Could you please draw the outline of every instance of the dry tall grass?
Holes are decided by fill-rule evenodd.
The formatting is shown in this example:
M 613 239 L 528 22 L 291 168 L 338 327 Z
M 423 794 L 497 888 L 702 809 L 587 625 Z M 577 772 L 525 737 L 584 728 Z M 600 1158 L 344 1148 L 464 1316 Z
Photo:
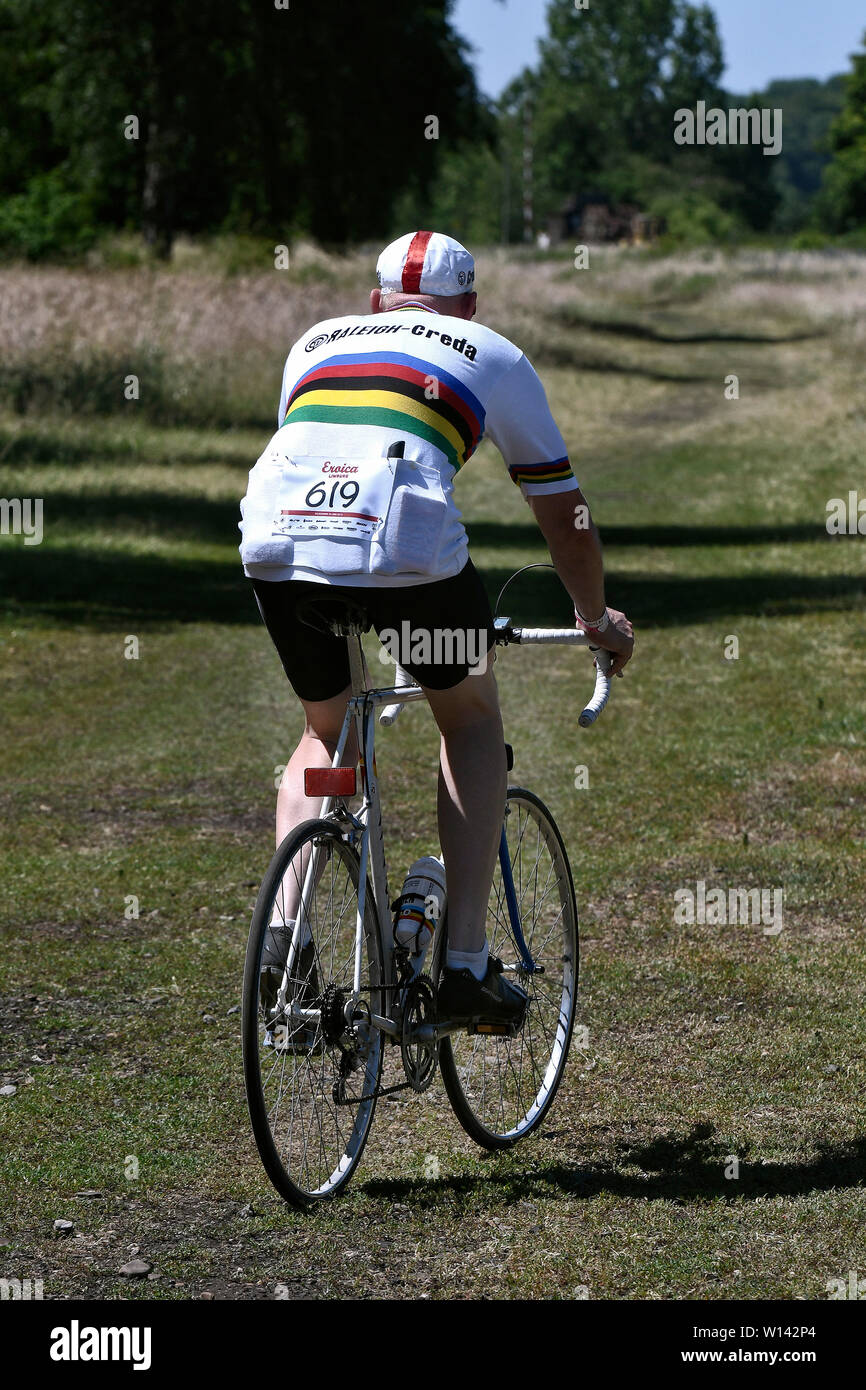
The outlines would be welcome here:
M 230 277 L 196 268 L 154 269 L 102 270 L 15 267 L 0 269 L 0 340 L 3 344 L 0 405 L 19 414 L 50 411 L 107 413 L 124 408 L 123 381 L 130 372 L 140 376 L 142 415 L 158 422 L 217 425 L 262 424 L 272 417 L 282 361 L 289 346 L 312 323 L 337 314 L 366 311 L 368 290 L 374 281 L 374 250 L 339 259 L 309 254 L 287 271 L 267 270 Z M 539 365 L 597 366 L 593 332 L 639 313 L 649 325 L 655 316 L 699 301 L 718 327 L 776 322 L 822 325 L 834 320 L 853 349 L 862 343 L 866 326 L 866 256 L 853 253 L 747 251 L 734 255 L 703 251 L 663 258 L 616 249 L 593 248 L 589 270 L 577 270 L 564 255 L 537 260 L 518 251 L 482 250 L 478 255 L 480 319 L 521 343 Z

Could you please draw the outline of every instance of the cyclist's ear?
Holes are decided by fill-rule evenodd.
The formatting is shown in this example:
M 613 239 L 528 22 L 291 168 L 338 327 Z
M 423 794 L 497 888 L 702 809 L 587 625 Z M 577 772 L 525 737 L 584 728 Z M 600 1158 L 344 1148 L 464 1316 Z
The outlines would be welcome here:
M 381 294 L 381 289 L 377 287 L 370 291 L 370 301 L 371 313 L 375 314 L 380 312 Z
M 466 313 L 465 317 L 469 320 L 475 317 L 477 310 L 477 292 L 469 292 L 466 297 L 469 302 L 468 306 L 471 311 Z

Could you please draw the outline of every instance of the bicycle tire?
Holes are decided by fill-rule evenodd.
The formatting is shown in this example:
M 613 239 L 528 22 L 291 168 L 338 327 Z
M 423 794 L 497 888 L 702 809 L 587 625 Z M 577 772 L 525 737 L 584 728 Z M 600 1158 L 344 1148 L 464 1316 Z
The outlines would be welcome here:
M 539 1127 L 552 1104 L 565 1071 L 574 1022 L 579 976 L 578 917 L 571 871 L 563 840 L 550 811 L 534 793 L 519 787 L 507 789 L 505 825 L 523 934 L 534 963 L 544 965 L 544 974 L 523 970 L 506 903 L 501 866 L 497 861 L 490 895 L 487 922 L 490 951 L 516 972 L 511 976 L 530 996 L 522 1030 L 514 1038 L 456 1033 L 441 1041 L 440 1070 L 452 1108 L 465 1131 L 485 1149 L 507 1149 Z
M 383 1035 L 360 1019 L 355 1022 L 361 1044 L 353 1051 L 342 1046 L 328 1021 L 340 1015 L 336 991 L 352 990 L 360 867 L 357 852 L 344 840 L 342 828 L 334 821 L 310 820 L 297 827 L 280 845 L 269 866 L 255 904 L 245 959 L 242 1022 L 244 1078 L 252 1129 L 263 1165 L 276 1190 L 290 1203 L 303 1208 L 333 1197 L 346 1186 L 360 1161 L 373 1119 L 383 1060 Z M 319 1016 L 301 1027 L 285 1015 L 266 1018 L 260 974 L 268 924 L 281 917 L 288 884 L 303 884 L 304 858 L 315 850 L 320 855 L 316 881 L 307 901 L 315 963 L 304 976 L 299 972 L 288 987 L 298 1001 Z M 380 1010 L 382 955 L 377 914 L 369 882 L 365 905 L 361 983 L 368 1014 Z M 343 1076 L 348 1088 L 342 1101 L 335 1090 L 347 1052 L 355 1069 Z M 269 1027 L 272 1045 L 265 1045 Z

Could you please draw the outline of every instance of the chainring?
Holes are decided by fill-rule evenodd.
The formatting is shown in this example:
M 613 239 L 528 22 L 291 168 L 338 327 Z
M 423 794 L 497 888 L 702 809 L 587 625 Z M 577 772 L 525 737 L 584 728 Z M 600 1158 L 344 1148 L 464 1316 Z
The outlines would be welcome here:
M 432 1083 L 436 1073 L 439 1057 L 439 1042 L 420 1043 L 413 1038 L 414 1031 L 423 1024 L 434 1024 L 437 1020 L 437 998 L 435 986 L 428 975 L 422 974 L 415 977 L 407 988 L 403 1009 L 401 1036 L 401 1058 L 406 1077 L 412 1089 L 419 1093 L 426 1091 Z

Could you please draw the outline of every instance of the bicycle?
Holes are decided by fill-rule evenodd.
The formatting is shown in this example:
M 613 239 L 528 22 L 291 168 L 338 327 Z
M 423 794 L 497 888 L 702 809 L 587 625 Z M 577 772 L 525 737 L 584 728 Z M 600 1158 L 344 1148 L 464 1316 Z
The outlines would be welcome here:
M 475 1141 L 489 1150 L 508 1148 L 538 1128 L 551 1106 L 564 1073 L 574 1021 L 579 971 L 577 911 L 571 870 L 561 834 L 544 802 L 528 789 L 508 786 L 498 865 L 490 891 L 487 934 L 490 948 L 530 997 L 522 1027 L 479 1026 L 476 1032 L 437 1016 L 437 984 L 446 955 L 447 901 L 430 945 L 430 974 L 415 973 L 408 950 L 394 943 L 374 741 L 376 710 L 384 727 L 392 723 L 405 705 L 425 697 L 398 664 L 395 685 L 371 689 L 366 677 L 361 637 L 371 624 L 363 608 L 342 603 L 336 617 L 325 616 L 327 601 L 317 600 L 313 612 L 348 643 L 352 691 L 332 766 L 305 771 L 305 793 L 323 799 L 320 813 L 287 835 L 270 863 L 254 907 L 245 961 L 242 1021 L 244 1073 L 251 1124 L 260 1156 L 275 1190 L 291 1204 L 305 1208 L 336 1195 L 349 1181 L 360 1161 L 380 1096 L 409 1088 L 424 1093 L 439 1072 L 459 1122 Z M 574 629 L 532 629 L 495 619 L 496 645 L 551 643 L 590 647 L 587 635 Z M 271 922 L 281 925 L 290 943 L 279 986 L 265 996 L 260 968 Z M 578 719 L 582 727 L 592 724 L 609 699 L 608 654 L 596 648 L 596 683 L 592 698 Z M 380 1084 L 387 1044 L 399 1047 L 404 1079 L 393 1087 Z M 358 735 L 361 806 L 355 813 L 348 806 L 357 789 L 356 767 L 342 765 L 351 727 Z M 514 763 L 506 743 L 509 772 Z

